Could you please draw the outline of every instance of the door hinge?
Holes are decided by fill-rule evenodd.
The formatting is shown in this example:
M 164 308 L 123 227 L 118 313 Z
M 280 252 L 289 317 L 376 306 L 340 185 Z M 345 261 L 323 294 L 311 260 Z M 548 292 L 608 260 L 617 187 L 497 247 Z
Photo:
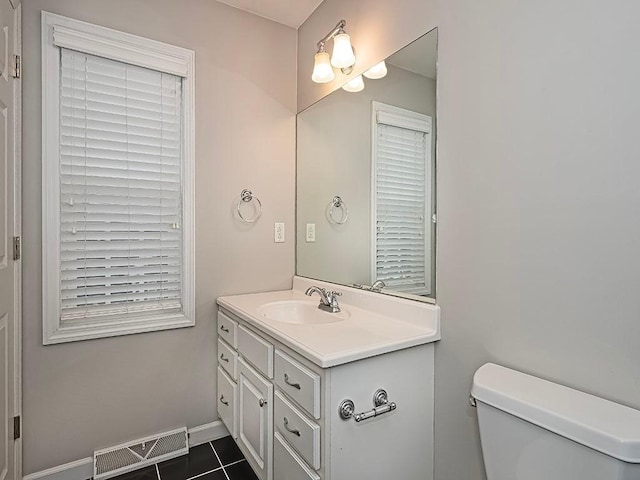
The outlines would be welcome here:
M 21 237 L 19 236 L 15 236 L 17 237 L 13 237 L 13 260 L 17 260 L 21 259 Z
M 21 417 L 19 416 L 14 416 L 13 419 L 13 435 L 15 441 L 21 437 Z
M 17 79 L 21 78 L 21 56 L 19 55 L 14 55 L 15 59 L 14 70 L 13 78 Z

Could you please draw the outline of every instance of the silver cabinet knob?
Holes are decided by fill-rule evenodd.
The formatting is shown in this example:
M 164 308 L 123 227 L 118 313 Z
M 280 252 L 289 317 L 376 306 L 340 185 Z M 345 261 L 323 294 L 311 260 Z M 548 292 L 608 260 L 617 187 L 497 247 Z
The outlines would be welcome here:
M 225 405 L 228 406 L 229 404 L 229 402 L 225 400 L 224 399 L 224 395 L 221 395 L 220 398 L 220 402 Z
M 259 406 L 262 407 L 267 404 L 267 400 L 266 400 L 262 398 L 259 401 Z

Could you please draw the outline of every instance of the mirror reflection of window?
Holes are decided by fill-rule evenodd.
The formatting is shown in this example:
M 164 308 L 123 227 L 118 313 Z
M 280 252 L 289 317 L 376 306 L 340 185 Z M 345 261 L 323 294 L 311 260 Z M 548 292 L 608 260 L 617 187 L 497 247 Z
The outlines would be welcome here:
M 431 239 L 429 233 L 430 226 L 427 220 L 431 215 L 431 195 L 430 191 L 432 164 L 432 120 L 431 116 L 373 101 L 372 170 L 374 176 L 373 219 L 372 279 L 384 282 L 386 288 L 399 292 L 428 296 L 431 292 Z

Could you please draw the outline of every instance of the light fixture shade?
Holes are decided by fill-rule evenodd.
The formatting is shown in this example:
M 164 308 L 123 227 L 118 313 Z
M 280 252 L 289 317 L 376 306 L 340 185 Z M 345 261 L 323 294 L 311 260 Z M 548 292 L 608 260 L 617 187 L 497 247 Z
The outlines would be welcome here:
M 366 71 L 363 75 L 368 78 L 373 79 L 381 79 L 387 75 L 387 69 L 386 65 L 384 61 L 382 61 Z
M 335 79 L 335 74 L 331 65 L 328 52 L 322 51 L 317 53 L 316 52 L 314 67 L 312 75 L 312 80 L 317 83 L 326 83 L 331 81 Z
M 345 91 L 354 93 L 362 91 L 365 87 L 363 79 L 361 75 L 359 75 L 348 82 L 342 87 Z
M 337 68 L 347 68 L 355 64 L 356 59 L 354 54 L 349 35 L 345 33 L 340 33 L 334 37 L 334 46 L 330 64 Z

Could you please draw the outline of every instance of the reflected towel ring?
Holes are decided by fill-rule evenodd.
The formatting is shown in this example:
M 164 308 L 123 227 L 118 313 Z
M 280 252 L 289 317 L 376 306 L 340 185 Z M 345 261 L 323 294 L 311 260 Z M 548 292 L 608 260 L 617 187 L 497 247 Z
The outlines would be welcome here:
M 244 189 L 241 193 L 240 198 L 237 204 L 237 213 L 239 217 L 243 222 L 248 223 L 254 223 L 261 217 L 262 213 L 262 206 L 261 202 L 258 197 L 253 195 L 250 189 Z M 242 202 L 247 203 L 251 203 L 254 199 L 257 203 L 257 212 L 253 218 L 247 218 L 242 214 L 241 209 Z
M 345 203 L 340 196 L 334 196 L 332 201 L 327 205 L 327 218 L 329 222 L 335 224 L 340 225 L 345 224 L 348 218 L 349 214 L 348 208 Z M 340 209 L 340 216 L 337 220 L 334 215 L 334 209 Z

